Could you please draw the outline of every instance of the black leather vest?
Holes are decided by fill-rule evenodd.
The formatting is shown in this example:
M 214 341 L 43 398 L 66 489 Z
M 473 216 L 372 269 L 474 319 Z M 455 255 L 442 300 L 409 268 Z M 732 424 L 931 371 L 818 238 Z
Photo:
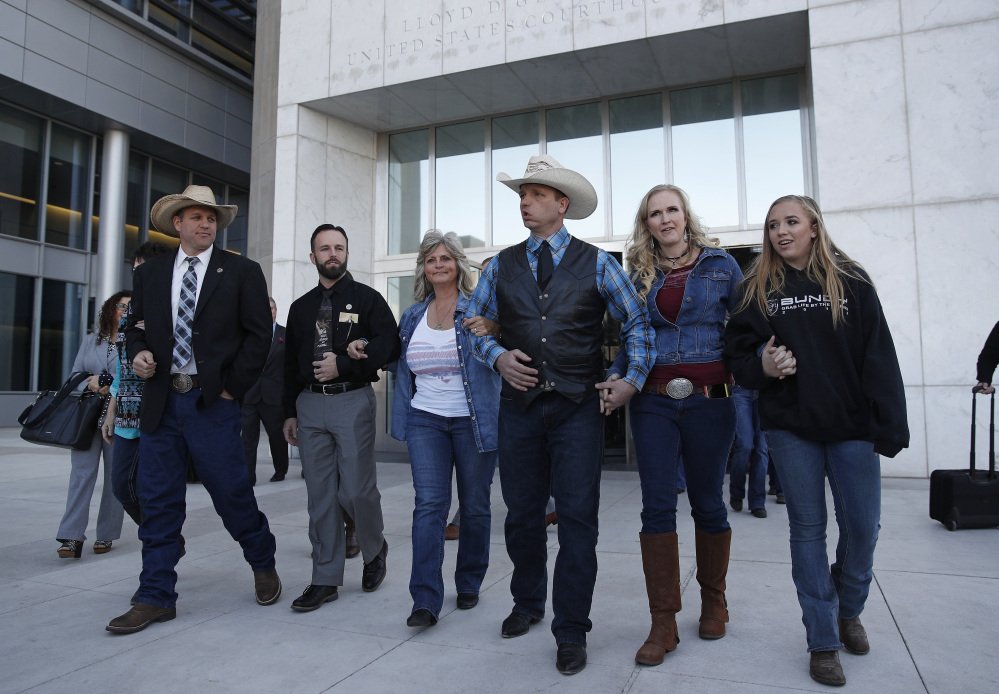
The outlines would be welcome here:
M 501 345 L 507 349 L 519 349 L 533 359 L 528 365 L 538 370 L 538 385 L 525 392 L 515 389 L 503 380 L 502 394 L 513 399 L 523 411 L 540 393 L 554 390 L 577 403 L 596 392 L 593 385 L 603 379 L 603 318 L 606 306 L 596 284 L 597 248 L 573 237 L 545 290 L 540 290 L 527 258 L 526 241 L 503 250 L 499 255 L 496 288 L 499 321 L 502 332 Z

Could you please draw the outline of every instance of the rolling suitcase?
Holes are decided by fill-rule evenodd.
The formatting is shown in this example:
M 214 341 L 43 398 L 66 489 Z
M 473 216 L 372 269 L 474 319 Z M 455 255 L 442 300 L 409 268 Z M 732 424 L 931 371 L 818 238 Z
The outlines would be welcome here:
M 990 405 L 990 432 L 989 471 L 976 471 L 975 466 L 976 403 L 979 387 L 975 386 L 973 393 L 970 464 L 969 469 L 953 470 L 936 470 L 931 473 L 930 484 L 930 517 L 943 523 L 947 529 L 952 531 L 961 528 L 986 528 L 999 526 L 999 478 L 996 473 L 995 442 L 995 397 L 993 392 Z

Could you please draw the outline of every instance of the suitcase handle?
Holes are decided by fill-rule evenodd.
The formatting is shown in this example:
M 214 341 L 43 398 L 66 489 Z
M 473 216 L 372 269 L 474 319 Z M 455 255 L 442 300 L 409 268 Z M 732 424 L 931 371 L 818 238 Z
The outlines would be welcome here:
M 995 393 L 993 392 L 990 398 L 990 434 L 989 457 L 989 479 L 996 479 L 995 436 Z M 972 406 L 971 439 L 969 472 L 973 479 L 976 468 L 975 463 L 976 419 L 976 411 L 977 399 L 975 396 L 983 390 L 983 387 L 977 385 L 972 388 L 973 397 Z

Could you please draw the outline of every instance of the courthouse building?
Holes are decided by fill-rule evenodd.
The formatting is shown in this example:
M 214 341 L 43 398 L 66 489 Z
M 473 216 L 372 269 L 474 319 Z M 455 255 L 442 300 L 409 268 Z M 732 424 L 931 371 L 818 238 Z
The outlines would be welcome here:
M 884 475 L 924 477 L 933 469 L 965 464 L 975 357 L 999 313 L 996 256 L 999 215 L 999 4 L 986 0 L 317 0 L 220 1 L 0 0 L 0 146 L 28 151 L 25 121 L 37 124 L 36 168 L 0 169 L 0 206 L 22 205 L 0 219 L 0 280 L 5 299 L 0 306 L 0 390 L 17 392 L 52 384 L 58 369 L 47 362 L 51 342 L 74 351 L 80 329 L 72 310 L 107 292 L 100 284 L 104 241 L 124 234 L 124 249 L 148 236 L 148 201 L 203 179 L 249 216 L 221 241 L 261 263 L 281 312 L 317 281 L 307 253 L 310 233 L 320 222 L 340 223 L 350 234 L 350 270 L 383 293 L 398 314 L 411 302 L 413 268 L 419 240 L 429 227 L 458 232 L 473 260 L 480 262 L 525 236 L 514 194 L 494 180 L 500 170 L 519 177 L 529 156 L 547 152 L 593 181 L 601 203 L 591 218 L 566 224 L 572 234 L 621 255 L 640 197 L 655 183 L 672 182 L 688 190 L 695 211 L 741 262 L 749 262 L 763 238 L 762 221 L 770 201 L 785 193 L 805 193 L 819 200 L 835 241 L 869 270 L 879 290 L 897 347 L 907 392 L 912 445 L 895 459 L 882 461 Z M 104 224 L 108 157 L 128 162 L 125 223 Z M 388 437 L 387 377 L 379 386 L 379 449 L 405 450 Z M 608 455 L 625 455 L 626 421 L 608 424 Z M 80 171 L 79 203 L 69 204 L 77 189 L 51 172 L 70 162 Z M 249 54 L 237 50 L 247 35 L 234 25 L 254 21 L 257 29 Z M 58 153 L 67 137 L 81 139 L 78 162 Z M 89 35 L 58 10 L 89 20 Z M 109 154 L 121 137 L 127 154 Z M 206 21 L 225 16 L 225 31 Z M 39 181 L 29 195 L 24 180 Z

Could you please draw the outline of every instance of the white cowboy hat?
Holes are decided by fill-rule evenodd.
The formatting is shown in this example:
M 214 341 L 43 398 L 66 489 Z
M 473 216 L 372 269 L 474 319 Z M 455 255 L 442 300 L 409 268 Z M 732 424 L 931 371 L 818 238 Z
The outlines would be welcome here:
M 153 206 L 150 213 L 150 219 L 155 229 L 170 236 L 178 236 L 172 221 L 173 217 L 186 207 L 197 206 L 213 209 L 216 214 L 216 230 L 220 231 L 229 225 L 235 217 L 238 209 L 236 205 L 220 205 L 216 203 L 216 198 L 210 187 L 192 185 L 187 187 L 182 194 L 173 194 L 162 197 Z
M 495 179 L 519 194 L 521 185 L 526 183 L 539 184 L 558 189 L 568 197 L 569 204 L 564 216 L 568 219 L 584 219 L 593 213 L 597 206 L 597 194 L 590 182 L 582 175 L 563 166 L 550 155 L 531 156 L 523 178 L 513 179 L 505 173 L 499 173 Z

